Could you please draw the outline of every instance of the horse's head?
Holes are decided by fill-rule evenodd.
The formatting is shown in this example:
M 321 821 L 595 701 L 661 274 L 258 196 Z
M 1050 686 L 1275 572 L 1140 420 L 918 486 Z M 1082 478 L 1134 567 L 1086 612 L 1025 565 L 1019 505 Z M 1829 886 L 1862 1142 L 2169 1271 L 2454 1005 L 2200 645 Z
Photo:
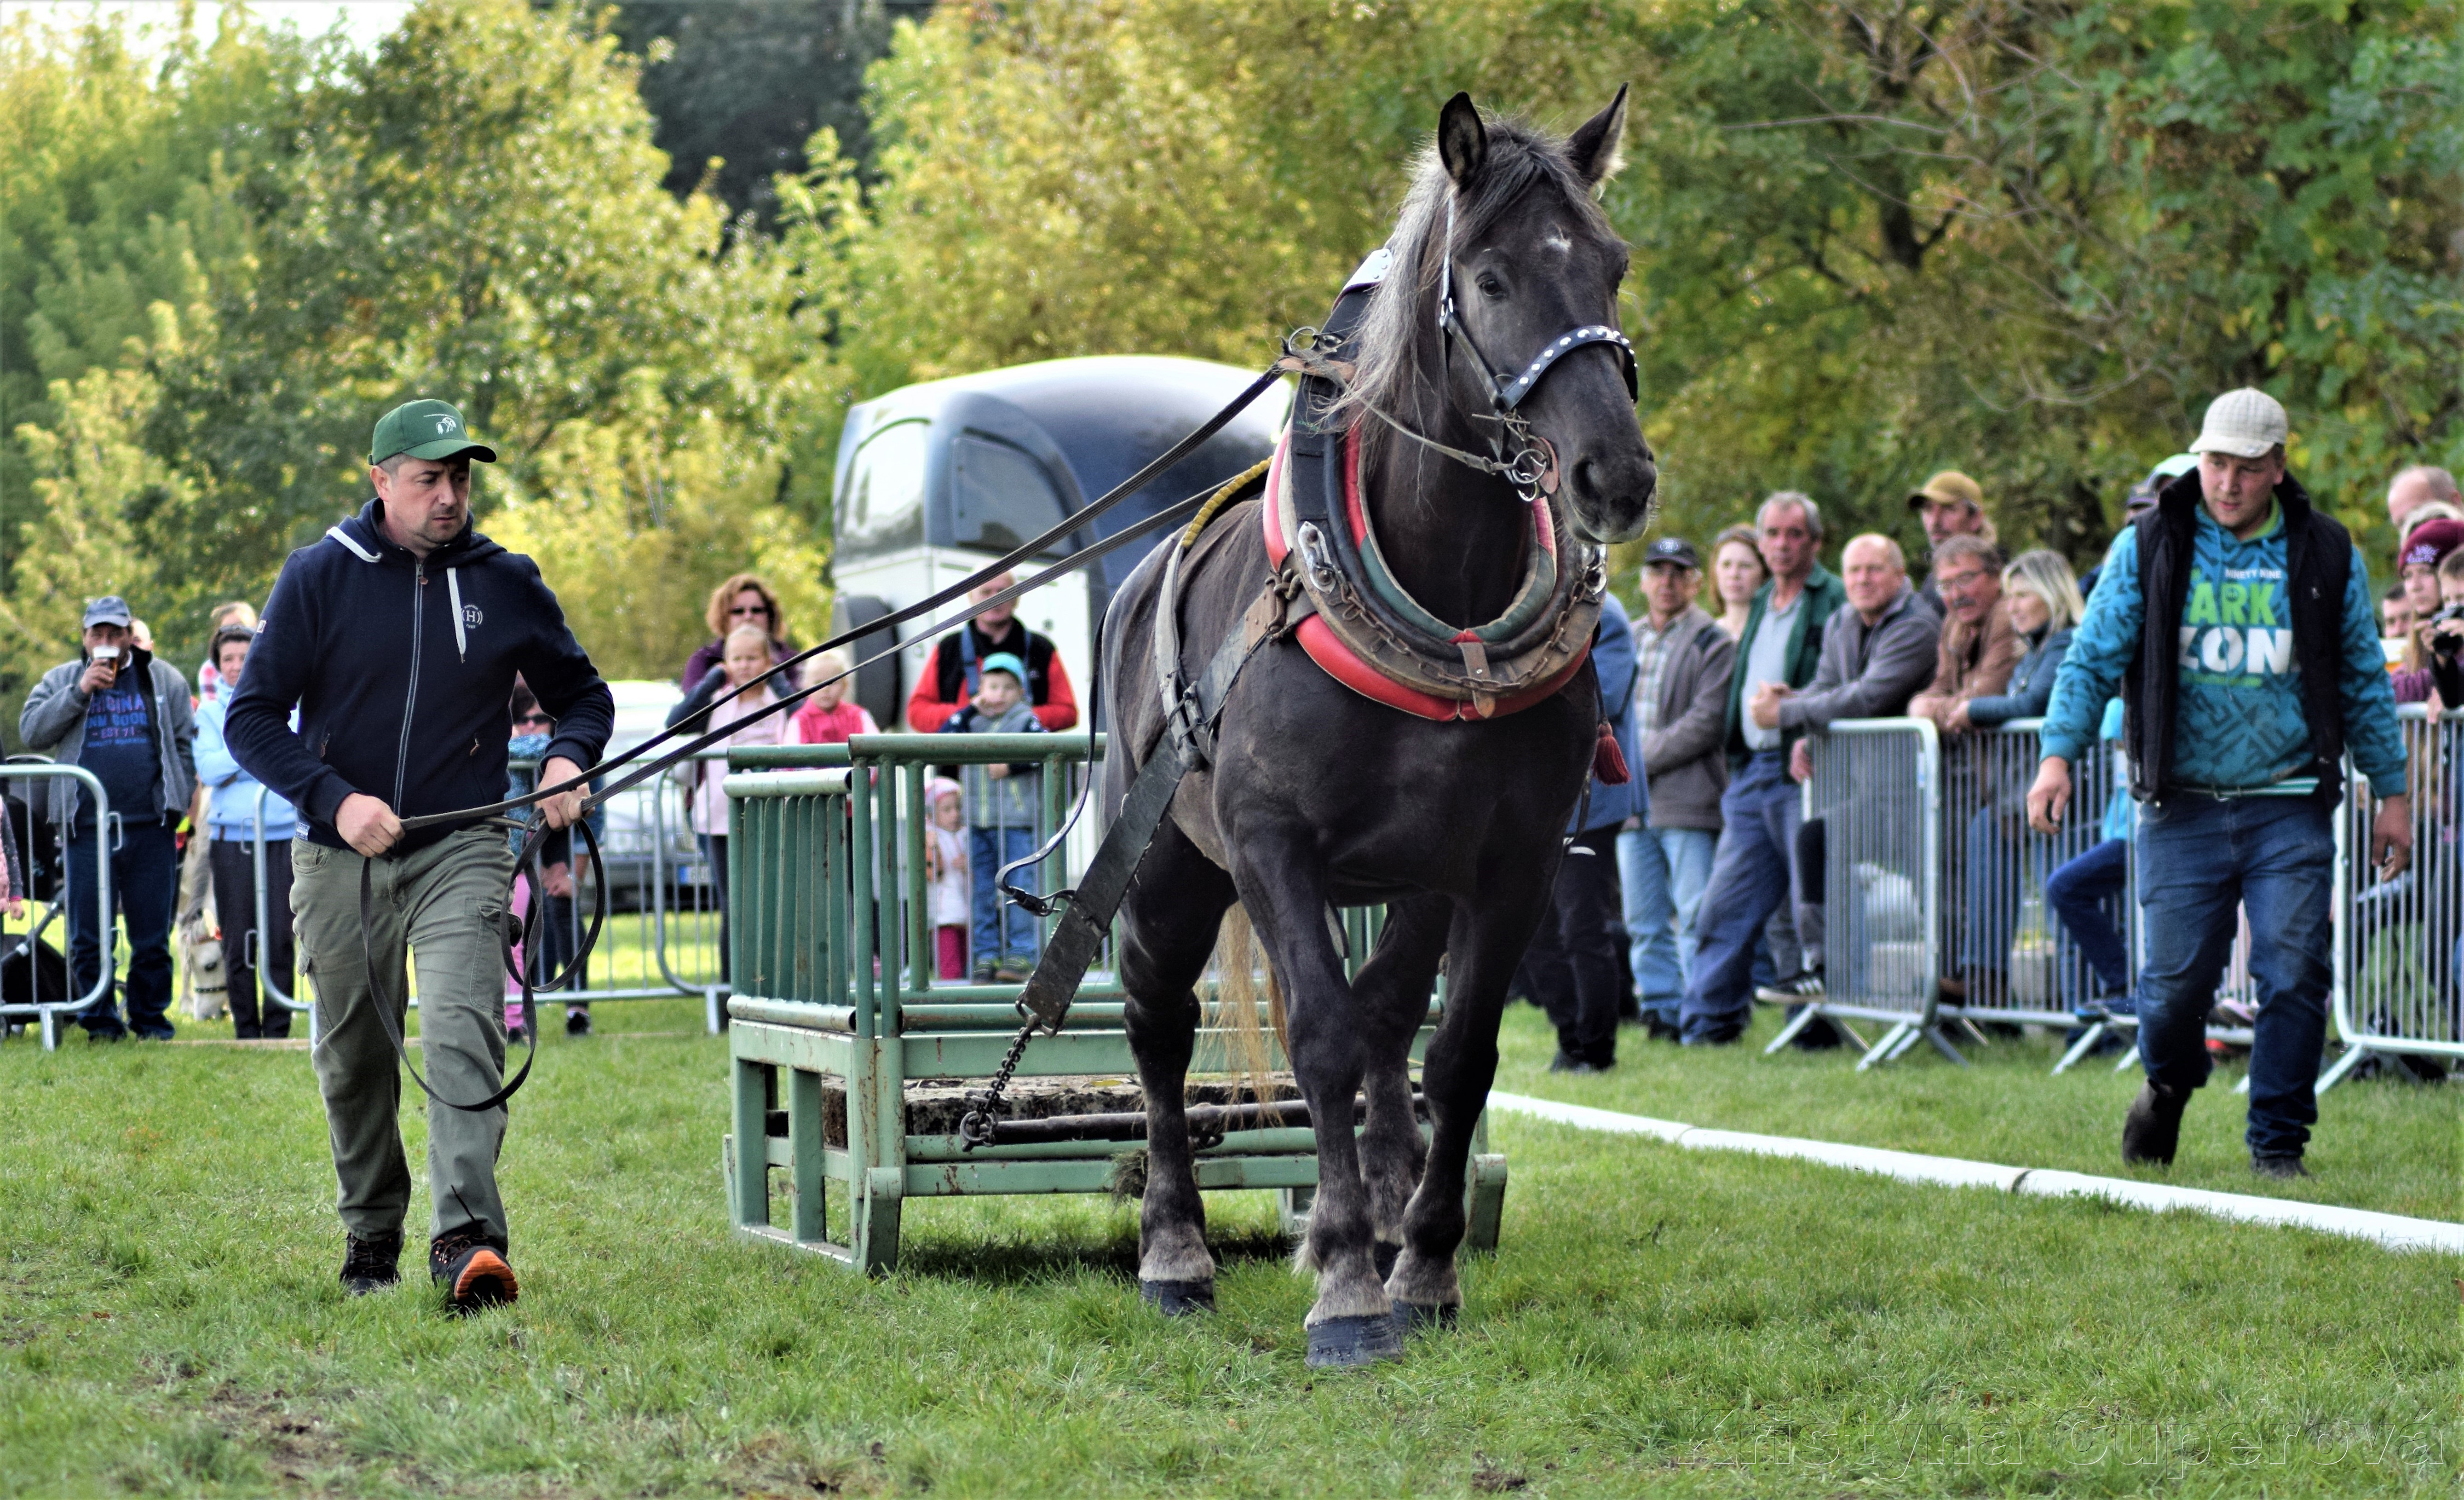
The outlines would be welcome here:
M 1558 503 L 1580 533 L 1600 543 L 1631 540 L 1648 524 L 1658 476 L 1637 417 L 1630 352 L 1617 336 L 1617 290 L 1628 265 L 1628 250 L 1595 200 L 1595 191 L 1617 167 L 1627 95 L 1622 87 L 1609 106 L 1561 141 L 1510 121 L 1485 121 L 1467 95 L 1458 93 L 1441 111 L 1433 161 L 1425 162 L 1393 242 L 1400 263 L 1372 313 L 1361 375 L 1371 401 L 1433 416 L 1431 396 L 1452 410 L 1446 427 L 1516 446 L 1508 428 L 1518 419 L 1554 451 Z

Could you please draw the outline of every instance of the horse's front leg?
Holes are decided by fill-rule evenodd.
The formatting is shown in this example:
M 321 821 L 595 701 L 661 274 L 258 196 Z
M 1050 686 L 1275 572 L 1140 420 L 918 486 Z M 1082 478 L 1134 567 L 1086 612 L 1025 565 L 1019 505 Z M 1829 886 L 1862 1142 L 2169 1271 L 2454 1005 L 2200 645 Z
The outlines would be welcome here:
M 1120 973 L 1126 994 L 1125 1029 L 1139 1072 L 1148 1124 L 1148 1175 L 1141 1202 L 1139 1283 L 1141 1297 L 1170 1316 L 1213 1311 L 1215 1265 L 1204 1240 L 1205 1212 L 1196 1181 L 1185 1103 L 1185 1086 L 1200 1009 L 1194 989 L 1212 951 L 1221 917 L 1233 900 L 1231 881 L 1167 819 L 1140 863 L 1138 877 L 1121 910 Z
M 1453 909 L 1448 897 L 1425 895 L 1392 904 L 1374 955 L 1352 984 L 1368 1048 L 1364 1085 L 1368 1106 L 1366 1125 L 1360 1136 L 1360 1152 L 1375 1241 L 1375 1266 L 1381 1279 L 1391 1274 L 1402 1244 L 1404 1216 L 1420 1177 L 1427 1149 L 1415 1113 L 1408 1069 L 1410 1046 L 1426 1015 Z
M 1310 1368 L 1362 1365 L 1401 1353 L 1385 1288 L 1375 1267 L 1372 1213 L 1353 1125 L 1353 1112 L 1373 1051 L 1358 1004 L 1328 928 L 1326 876 L 1306 829 L 1243 828 L 1234 842 L 1236 884 L 1286 995 L 1288 1037 L 1295 1081 L 1310 1110 L 1317 1152 L 1318 1184 L 1301 1259 L 1318 1274 L 1317 1299 L 1307 1318 Z
M 1498 1064 L 1497 1039 L 1507 985 L 1541 918 L 1553 886 L 1554 860 L 1535 874 L 1522 871 L 1514 878 L 1483 881 L 1481 898 L 1458 906 L 1447 940 L 1445 1012 L 1425 1055 L 1422 1076 L 1432 1127 L 1428 1157 L 1405 1217 L 1402 1252 L 1388 1284 L 1393 1300 L 1411 1323 L 1451 1323 L 1462 1299 L 1455 1257 L 1465 1230 L 1465 1175 L 1469 1151 Z

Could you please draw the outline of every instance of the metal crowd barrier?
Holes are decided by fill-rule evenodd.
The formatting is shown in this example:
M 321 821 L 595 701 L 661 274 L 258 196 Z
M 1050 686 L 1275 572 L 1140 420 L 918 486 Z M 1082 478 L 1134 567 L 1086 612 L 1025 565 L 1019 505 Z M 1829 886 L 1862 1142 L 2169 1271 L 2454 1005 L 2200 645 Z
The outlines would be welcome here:
M 1947 804 L 1944 889 L 1953 947 L 1945 973 L 1962 985 L 1957 1004 L 1946 1009 L 1961 1021 L 2071 1027 L 2097 997 L 2097 979 L 2076 941 L 2049 908 L 2043 890 L 2052 872 L 2099 845 L 2110 800 L 2129 795 L 2115 784 L 2122 758 L 2117 746 L 2099 741 L 2074 766 L 2071 808 L 2059 833 L 2046 838 L 2027 826 L 2025 799 L 2041 759 L 2037 718 L 1954 737 L 1944 747 Z M 2105 902 L 2104 915 L 2135 957 L 2137 950 L 2135 883 Z
M 1952 1026 L 1984 1044 L 1989 1024 L 2080 1030 L 2053 1071 L 2066 1071 L 2111 1033 L 2135 1029 L 2135 1018 L 2104 1015 L 2096 1004 L 2096 980 L 2075 939 L 2047 907 L 2043 888 L 2052 872 L 2100 843 L 2107 801 L 2120 795 L 2121 750 L 2099 742 L 2074 767 L 2072 806 L 2061 832 L 2048 839 L 2026 827 L 2024 798 L 2038 766 L 2038 719 L 1942 739 L 1928 720 L 1895 718 L 1841 721 L 1810 739 L 1815 771 L 1805 789 L 1805 819 L 1822 824 L 1825 998 L 1802 1007 L 1766 1051 L 1776 1051 L 1816 1018 L 1884 1021 L 1890 1028 L 1869 1047 L 1851 1025 L 1842 1028 L 1864 1048 L 1859 1070 L 1903 1056 L 1922 1039 L 1959 1063 Z M 2103 905 L 2138 972 L 2145 939 L 2138 917 L 2135 841 L 2123 889 Z M 2246 922 L 2232 950 L 2216 999 L 2255 1008 Z M 2210 1038 L 2247 1048 L 2254 1035 L 2248 1026 L 2210 1026 Z M 2136 1065 L 2136 1052 L 2124 1050 L 2116 1070 Z
M 964 1148 L 957 1128 L 969 1092 L 997 1071 L 1021 1022 L 1021 984 L 939 975 L 926 883 L 927 783 L 934 765 L 1035 762 L 1042 776 L 1033 832 L 1039 846 L 1061 826 L 1102 737 L 1036 735 L 858 736 L 848 745 L 737 748 L 725 788 L 731 804 L 733 1131 L 722 1141 L 731 1222 L 740 1234 L 813 1252 L 864 1270 L 895 1267 L 905 1200 L 966 1195 L 1107 1191 L 1142 1167 L 1140 1140 L 1040 1140 Z M 1031 1040 L 1017 1065 L 1016 1117 L 1139 1111 L 1118 980 L 1101 964 L 1089 973 L 1062 1031 Z M 1277 1189 L 1287 1226 L 1307 1213 L 1317 1179 L 1314 1136 L 1308 1127 L 1276 1126 L 1198 1139 L 1197 1173 L 1201 1189 Z M 1471 1167 L 1469 1245 L 1494 1247 L 1506 1180 L 1504 1158 L 1488 1155 L 1481 1135 Z M 1268 1027 L 1263 1059 L 1243 1057 L 1241 1039 L 1210 1025 L 1200 1028 L 1192 1075 L 1286 1066 Z M 1024 886 L 1048 893 L 1073 884 L 1096 843 L 1094 809 Z M 1377 926 L 1373 913 L 1353 912 L 1343 925 L 1351 962 L 1365 961 Z M 774 1172 L 784 1176 L 786 1222 L 773 1220 Z M 1038 919 L 1040 943 L 1057 916 Z
M 2347 1050 L 2319 1080 L 2323 1091 L 2373 1057 L 2434 1059 L 2449 1065 L 2464 1059 L 2464 715 L 2453 711 L 2434 722 L 2421 705 L 2403 705 L 2397 715 L 2407 742 L 2412 857 L 2409 870 L 2392 881 L 2380 881 L 2367 861 L 2374 809 L 2368 799 L 2347 796 L 2337 816 L 2338 847 L 2334 1024 Z
M 1944 814 L 1940 746 L 1935 725 L 1921 719 L 1836 720 L 1825 733 L 1807 737 L 1814 769 L 1803 789 L 1804 822 L 1818 832 L 1799 841 L 1802 851 L 1818 839 L 1823 853 L 1820 896 L 1826 996 L 1800 1008 L 1766 1051 L 1783 1048 L 1818 1017 L 1845 1023 L 1862 1019 L 1888 1027 L 1865 1051 L 1859 1070 L 1889 1061 L 1925 1039 L 1955 1061 L 1964 1061 L 1940 1030 L 1937 976 L 1943 967 L 1944 935 L 1939 919 Z M 1799 907 L 1799 936 L 1803 931 L 1809 912 Z M 1850 1024 L 1841 1029 L 1863 1043 Z
M 22 938 L 30 1000 L 0 1004 L 0 1018 L 35 1020 L 43 1050 L 58 1048 L 60 1017 L 81 1013 L 109 994 L 116 973 L 116 908 L 112 887 L 110 852 L 120 840 L 118 815 L 111 812 L 105 789 L 91 772 L 73 764 L 16 761 L 0 765 L 0 783 L 22 782 L 36 784 L 63 779 L 76 781 L 93 801 L 99 836 L 95 840 L 97 919 L 100 954 L 96 983 L 81 997 L 44 1001 L 40 993 L 42 965 L 35 960 L 39 943 L 55 919 L 63 925 L 61 952 L 73 961 L 73 947 L 66 938 L 69 883 L 67 827 L 50 821 L 47 796 L 42 805 L 28 798 L 28 847 L 22 850 L 30 884 L 35 849 L 31 845 L 48 828 L 58 852 L 57 888 L 53 898 L 44 903 Z M 69 969 L 69 984 L 74 984 L 74 968 Z

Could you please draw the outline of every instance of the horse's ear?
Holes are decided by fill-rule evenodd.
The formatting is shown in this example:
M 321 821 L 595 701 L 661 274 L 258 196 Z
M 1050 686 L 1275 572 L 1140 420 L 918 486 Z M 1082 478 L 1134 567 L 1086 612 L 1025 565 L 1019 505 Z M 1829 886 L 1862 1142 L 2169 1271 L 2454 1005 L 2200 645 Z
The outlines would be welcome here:
M 1460 91 L 1443 105 L 1438 130 L 1438 143 L 1441 160 L 1457 188 L 1467 188 L 1485 163 L 1486 147 L 1485 129 L 1468 94 Z
M 1571 161 L 1587 184 L 1595 188 L 1617 172 L 1622 165 L 1621 145 L 1629 86 L 1621 84 L 1611 104 L 1576 129 L 1568 139 L 1565 148 Z

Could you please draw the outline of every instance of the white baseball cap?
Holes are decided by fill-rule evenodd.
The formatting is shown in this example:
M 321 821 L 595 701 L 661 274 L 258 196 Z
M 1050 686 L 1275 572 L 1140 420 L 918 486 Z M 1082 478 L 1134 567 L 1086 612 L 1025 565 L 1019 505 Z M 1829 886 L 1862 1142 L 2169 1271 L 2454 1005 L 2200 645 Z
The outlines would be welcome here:
M 2244 386 L 2217 397 L 2207 409 L 2201 432 L 2189 451 L 2193 453 L 2218 452 L 2244 458 L 2257 458 L 2285 443 L 2288 433 L 2288 419 L 2284 408 L 2273 397 L 2258 389 Z

